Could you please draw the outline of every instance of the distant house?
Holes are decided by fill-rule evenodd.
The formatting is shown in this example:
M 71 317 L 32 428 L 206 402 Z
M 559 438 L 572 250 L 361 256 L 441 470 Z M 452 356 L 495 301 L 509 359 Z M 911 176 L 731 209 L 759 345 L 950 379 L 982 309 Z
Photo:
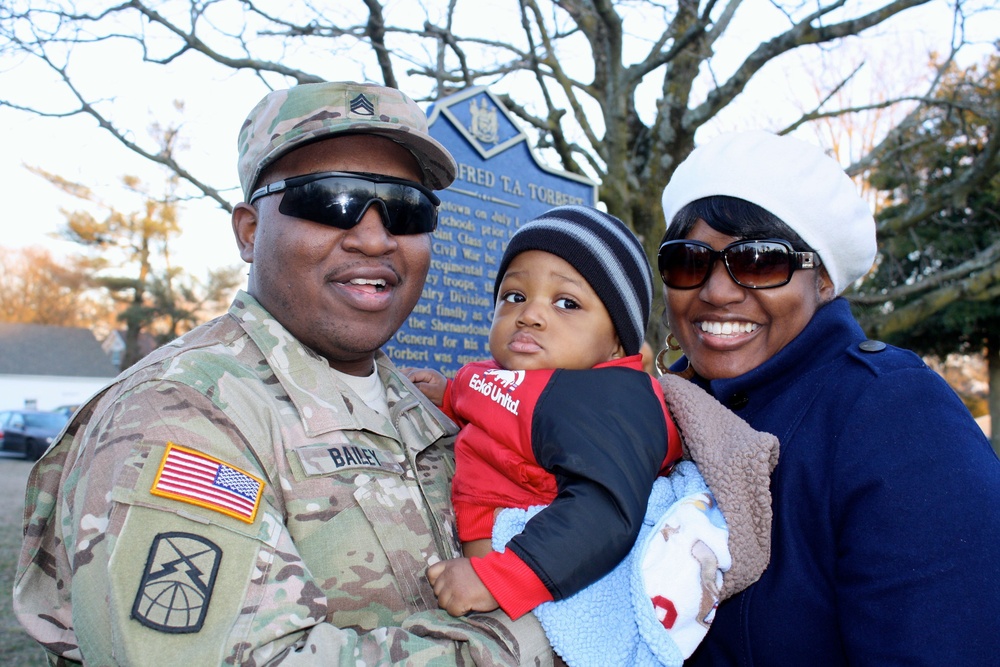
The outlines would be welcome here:
M 114 378 L 119 372 L 89 329 L 30 324 L 0 323 L 0 409 L 23 408 L 48 410 L 67 405 L 78 405 Z

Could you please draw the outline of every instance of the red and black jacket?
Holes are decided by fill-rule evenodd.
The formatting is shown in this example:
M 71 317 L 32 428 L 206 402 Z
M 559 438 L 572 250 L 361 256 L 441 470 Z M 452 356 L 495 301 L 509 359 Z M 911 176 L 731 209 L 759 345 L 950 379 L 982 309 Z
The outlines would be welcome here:
M 606 574 L 629 552 L 639 531 L 654 479 L 681 458 L 680 439 L 656 382 L 641 369 L 641 356 L 635 355 L 582 370 L 513 371 L 499 368 L 492 360 L 465 365 L 448 384 L 443 410 L 463 427 L 456 444 L 456 474 L 452 492 L 462 541 L 491 537 L 495 509 L 549 504 L 508 543 L 506 551 L 472 559 L 473 568 L 504 610 L 516 619 L 542 602 L 567 598 Z

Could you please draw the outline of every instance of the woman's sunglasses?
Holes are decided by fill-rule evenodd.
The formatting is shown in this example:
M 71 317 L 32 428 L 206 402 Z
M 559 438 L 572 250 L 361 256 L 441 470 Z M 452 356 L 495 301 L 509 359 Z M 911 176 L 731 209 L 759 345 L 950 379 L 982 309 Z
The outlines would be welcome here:
M 367 210 L 374 203 L 381 207 L 384 226 L 391 235 L 412 235 L 432 232 L 436 227 L 440 201 L 433 191 L 417 182 L 376 174 L 345 172 L 320 172 L 281 180 L 262 187 L 252 193 L 247 203 L 251 204 L 261 197 L 280 192 L 284 193 L 278 209 L 282 214 L 345 230 L 351 229 L 359 223 Z
M 676 240 L 664 242 L 658 250 L 658 266 L 661 278 L 667 287 L 675 289 L 691 289 L 699 287 L 706 283 L 714 267 L 716 260 L 721 257 L 730 276 L 740 286 L 752 289 L 763 289 L 779 287 L 789 282 L 795 269 L 815 269 L 822 263 L 815 252 L 795 252 L 787 241 L 774 239 L 759 240 L 743 240 L 735 242 L 718 251 L 702 241 Z

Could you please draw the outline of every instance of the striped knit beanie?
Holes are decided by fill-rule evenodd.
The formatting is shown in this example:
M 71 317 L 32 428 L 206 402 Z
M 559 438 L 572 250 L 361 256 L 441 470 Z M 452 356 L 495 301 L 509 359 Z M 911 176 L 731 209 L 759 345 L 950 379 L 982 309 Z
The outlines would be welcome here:
M 515 256 L 528 250 L 540 250 L 556 255 L 570 264 L 585 278 L 607 309 L 625 353 L 629 355 L 639 354 L 650 314 L 652 298 L 652 273 L 642 245 L 630 229 L 618 218 L 590 207 L 582 206 L 560 206 L 552 209 L 528 222 L 514 233 L 508 244 L 498 268 L 493 297 L 496 302 L 501 282 L 508 266 Z

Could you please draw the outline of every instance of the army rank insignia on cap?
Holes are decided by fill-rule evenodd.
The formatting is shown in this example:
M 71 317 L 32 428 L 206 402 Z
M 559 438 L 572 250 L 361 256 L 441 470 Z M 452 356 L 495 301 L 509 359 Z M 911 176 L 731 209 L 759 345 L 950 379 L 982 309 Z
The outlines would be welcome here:
M 169 442 L 151 489 L 151 494 L 192 504 L 222 513 L 248 523 L 254 522 L 265 483 L 258 477 L 194 450 Z
M 354 114 L 366 116 L 375 116 L 375 104 L 362 93 L 360 93 L 349 102 L 350 110 Z

